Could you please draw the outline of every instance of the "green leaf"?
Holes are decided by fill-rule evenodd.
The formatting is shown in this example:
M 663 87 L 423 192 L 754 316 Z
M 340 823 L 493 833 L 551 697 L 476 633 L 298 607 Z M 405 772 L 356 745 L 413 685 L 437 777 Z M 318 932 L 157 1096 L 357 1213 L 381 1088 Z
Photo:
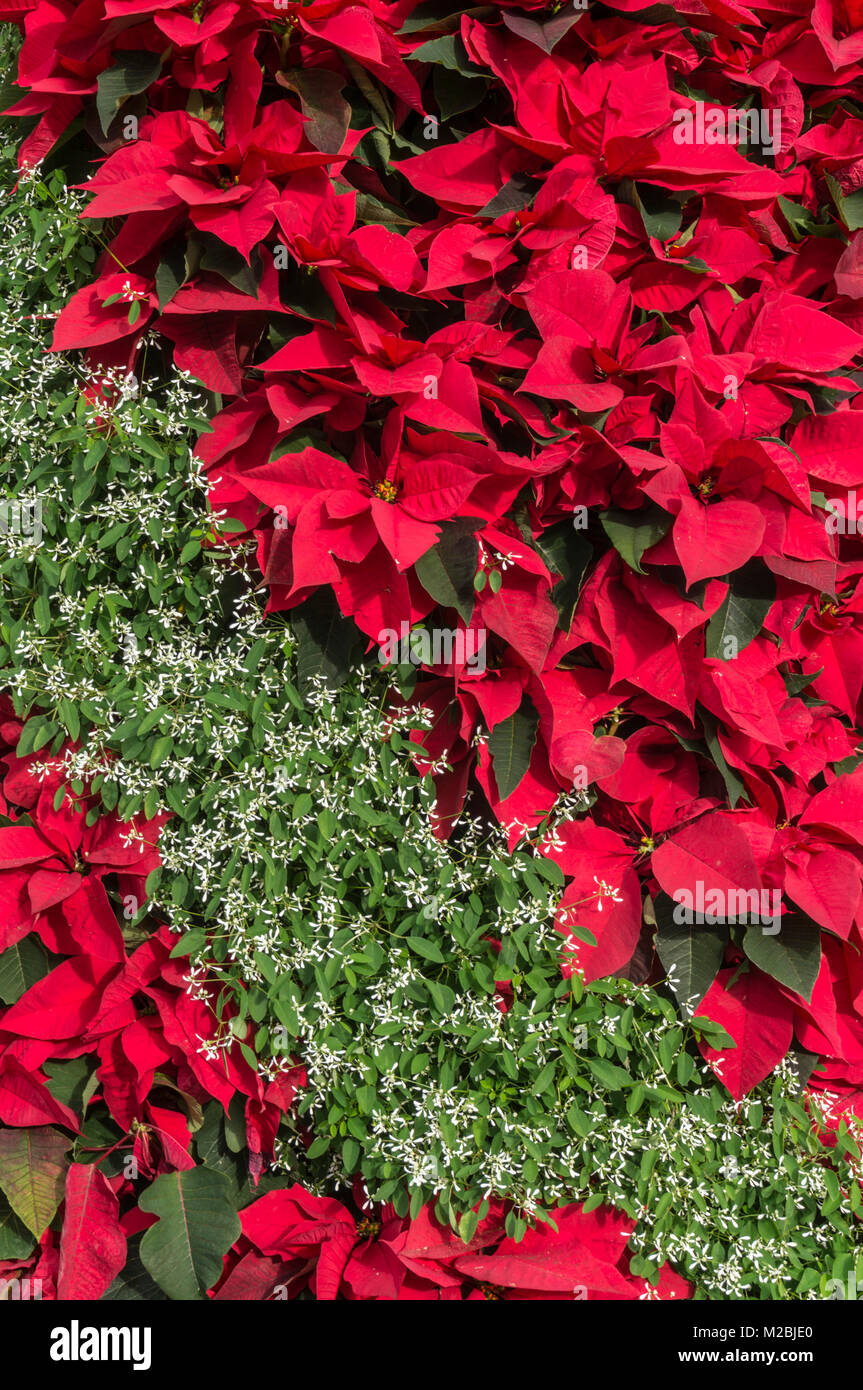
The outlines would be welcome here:
M 446 68 L 466 76 L 483 76 L 483 71 L 472 63 L 459 35 L 447 35 L 430 41 L 419 46 L 410 56 L 413 61 L 435 64 L 439 64 Z
M 730 576 L 728 591 L 721 605 L 708 622 L 705 637 L 705 657 L 726 660 L 734 659 L 759 633 L 776 594 L 775 578 L 760 560 L 752 560 Z M 726 656 L 726 645 L 730 639 L 732 655 Z
M 538 190 L 537 179 L 525 174 L 515 173 L 495 196 L 474 215 L 480 217 L 497 218 L 507 213 L 520 211 L 530 206 Z
M 659 893 L 653 903 L 657 926 L 655 941 L 656 951 L 668 976 L 668 981 L 685 1017 L 691 1017 L 718 973 L 729 936 L 727 924 L 679 924 L 674 921 L 673 913 L 676 905 L 672 899 L 663 893 Z
M 51 1126 L 0 1129 L 0 1186 L 16 1215 L 38 1240 L 53 1219 L 64 1194 L 65 1156 L 73 1141 Z
M 0 1000 L 7 1005 L 12 1005 L 36 982 L 45 976 L 59 959 L 47 951 L 37 933 L 33 932 L 0 954 Z
M 35 1238 L 15 1214 L 4 1196 L 0 1193 L 0 1261 L 26 1259 L 34 1248 Z
M 306 121 L 303 128 L 304 134 L 315 149 L 328 154 L 336 154 L 342 149 L 351 118 L 351 108 L 341 94 L 346 84 L 346 78 L 326 68 L 291 69 L 287 74 L 279 74 L 279 82 L 297 92 Z
M 786 913 L 780 918 L 780 931 L 773 936 L 764 932 L 762 926 L 755 924 L 748 926 L 743 941 L 743 950 L 750 961 L 779 982 L 809 1002 L 821 965 L 821 928 L 802 913 Z
M 64 1061 L 48 1061 L 42 1065 L 49 1079 L 46 1087 L 54 1097 L 78 1115 L 83 1115 L 86 1106 L 99 1084 L 96 1068 L 90 1056 L 86 1055 Z
M 469 518 L 461 518 L 455 521 L 441 523 L 441 534 L 437 543 L 416 562 L 415 569 L 418 578 L 428 594 L 439 604 L 456 610 L 466 624 L 470 624 L 474 603 L 474 578 L 477 569 L 478 547 L 475 532 L 480 522 Z
M 439 947 L 436 943 L 425 938 L 413 935 L 408 935 L 405 940 L 412 950 L 424 959 L 440 964 L 445 964 L 445 959 Z
M 127 1245 L 127 1258 L 123 1269 L 115 1278 L 102 1297 L 102 1301 L 167 1301 L 166 1296 L 153 1280 L 143 1265 L 140 1255 L 140 1247 L 144 1233 L 139 1233 L 129 1238 Z
M 181 935 L 171 951 L 171 958 L 191 956 L 199 952 L 207 945 L 207 933 L 204 928 L 198 927 L 185 932 Z
M 198 269 L 211 271 L 219 275 L 235 288 L 253 298 L 257 298 L 258 286 L 263 268 L 259 253 L 253 250 L 249 264 L 239 251 L 210 234 L 198 232 L 201 244 L 201 251 Z M 187 250 L 187 278 L 194 273 L 189 254 Z M 214 338 L 213 342 L 218 345 L 218 339 Z
M 496 725 L 488 738 L 488 749 L 492 758 L 495 781 L 500 799 L 505 800 L 514 792 L 528 769 L 539 723 L 539 715 L 528 697 L 524 695 L 520 708 L 509 718 Z
M 561 13 L 554 14 L 541 23 L 520 14 L 504 10 L 502 15 L 505 25 L 518 36 L 540 48 L 546 54 L 552 53 L 555 47 L 577 22 L 583 13 L 582 9 L 566 10 Z
M 158 297 L 159 310 L 162 311 L 185 282 L 187 277 L 185 253 L 185 244 L 174 243 L 165 250 L 157 268 L 155 276 L 155 285 Z
M 157 54 L 146 52 L 124 52 L 123 57 L 112 66 L 101 73 L 97 80 L 97 110 L 103 134 L 107 135 L 110 126 L 123 102 L 130 96 L 145 92 L 158 78 L 161 71 L 161 59 Z
M 561 578 L 552 588 L 551 596 L 560 614 L 559 624 L 564 631 L 569 630 L 585 574 L 593 556 L 593 546 L 583 533 L 575 529 L 569 521 L 563 521 L 550 528 L 537 537 L 534 544 L 549 568 Z
M 855 231 L 863 227 L 863 190 L 858 190 L 847 196 L 843 195 L 839 183 L 833 175 L 829 172 L 824 175 L 826 183 L 843 222 L 848 231 Z
M 143 1193 L 139 1202 L 141 1210 L 159 1217 L 158 1222 L 146 1231 L 140 1246 L 141 1262 L 158 1286 L 173 1300 L 201 1301 L 222 1273 L 224 1256 L 241 1234 L 241 1223 L 231 1199 L 231 1183 L 225 1175 L 205 1167 L 160 1175 Z
M 150 768 L 154 770 L 161 766 L 167 759 L 170 754 L 174 743 L 173 735 L 164 735 L 155 740 L 150 752 L 149 763 Z
M 446 121 L 457 115 L 464 113 L 476 107 L 486 94 L 488 83 L 481 78 L 469 77 L 441 66 L 436 66 L 434 70 L 433 83 L 434 96 L 438 104 L 441 121 Z
M 823 666 L 816 671 L 799 673 L 780 671 L 788 694 L 792 697 L 798 695 L 823 673 Z
M 673 517 L 655 504 L 650 504 L 647 508 L 633 511 L 610 509 L 600 513 L 599 518 L 606 535 L 627 564 L 638 573 L 645 574 L 640 562 L 643 554 L 665 536 L 673 522 Z
M 439 1012 L 446 1016 L 450 1015 L 455 1005 L 456 999 L 454 991 L 447 986 L 438 981 L 427 979 L 425 982 L 433 1001 Z
M 817 226 L 812 211 L 790 200 L 783 195 L 779 195 L 778 200 L 779 205 L 788 226 L 795 241 L 799 241 L 813 233 Z
M 655 189 L 647 185 L 632 184 L 632 203 L 640 214 L 647 235 L 661 242 L 666 242 L 677 234 L 682 223 L 682 207 L 680 203 L 671 198 L 660 189 Z
M 297 670 L 300 692 L 305 698 L 316 681 L 323 681 L 330 689 L 337 688 L 346 681 L 350 673 L 353 655 L 364 640 L 352 620 L 342 616 L 331 590 L 320 589 L 291 613 L 291 623 L 298 642 Z
M 735 807 L 740 799 L 749 800 L 745 785 L 726 759 L 718 738 L 718 719 L 710 712 L 696 701 L 696 712 L 701 721 L 708 750 L 713 761 L 723 779 L 731 807 Z
M 595 1079 L 606 1089 L 614 1091 L 630 1087 L 634 1084 L 634 1079 L 630 1073 L 623 1068 L 605 1059 L 588 1059 L 588 1065 Z

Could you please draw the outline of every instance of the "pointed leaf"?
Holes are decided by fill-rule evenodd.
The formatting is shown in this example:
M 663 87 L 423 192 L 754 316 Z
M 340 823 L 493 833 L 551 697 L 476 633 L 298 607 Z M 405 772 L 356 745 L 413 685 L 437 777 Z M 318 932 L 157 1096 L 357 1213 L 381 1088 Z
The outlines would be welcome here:
M 120 106 L 127 97 L 144 92 L 159 76 L 161 69 L 161 59 L 157 54 L 148 52 L 126 52 L 119 61 L 99 75 L 97 83 L 97 109 L 103 133 L 107 134 Z
M 455 608 L 466 624 L 470 623 L 474 604 L 474 577 L 476 573 L 478 557 L 478 545 L 475 535 L 477 523 L 466 517 L 442 524 L 439 541 L 415 563 L 416 575 L 428 594 L 444 607 Z
M 675 923 L 673 915 L 675 902 L 664 893 L 659 893 L 653 904 L 657 925 L 655 944 L 657 953 L 668 978 L 668 982 L 684 1015 L 690 1017 L 709 989 L 719 971 L 729 936 L 728 925 L 689 925 Z
M 672 524 L 673 517 L 652 503 L 648 508 L 633 511 L 610 509 L 600 513 L 599 519 L 609 539 L 627 564 L 638 573 L 645 573 L 640 564 L 643 554 L 665 536 Z
M 776 595 L 775 578 L 759 561 L 751 561 L 735 572 L 730 578 L 728 591 L 724 600 L 707 625 L 705 637 L 705 657 L 725 660 L 732 659 L 758 635 Z M 732 639 L 731 656 L 726 655 L 726 639 Z
M 540 719 L 530 700 L 524 696 L 520 708 L 509 718 L 496 725 L 488 739 L 488 746 L 493 762 L 494 775 L 500 799 L 505 800 L 514 792 L 528 769 Z
M 99 1300 L 126 1262 L 126 1238 L 119 1221 L 119 1204 L 106 1178 L 96 1166 L 91 1164 L 72 1164 L 66 1173 L 64 1218 L 61 1236 L 56 1296 L 63 1301 L 77 1299 L 92 1301 Z
M 759 924 L 748 926 L 743 942 L 743 949 L 748 958 L 762 970 L 795 993 L 810 1001 L 821 963 L 821 928 L 802 913 L 786 913 L 781 917 L 779 932 L 773 935 L 764 932 Z
M 38 1239 L 53 1219 L 64 1193 L 65 1154 L 71 1145 L 71 1140 L 49 1125 L 28 1128 L 0 1130 L 0 1186 L 16 1215 Z
M 226 1177 L 210 1169 L 200 1167 L 159 1176 L 144 1193 L 139 1202 L 141 1210 L 159 1216 L 159 1222 L 147 1230 L 140 1246 L 141 1260 L 153 1279 L 171 1299 L 190 1301 L 202 1299 L 222 1273 L 224 1255 L 241 1234 L 241 1224 L 231 1199 L 231 1185 Z

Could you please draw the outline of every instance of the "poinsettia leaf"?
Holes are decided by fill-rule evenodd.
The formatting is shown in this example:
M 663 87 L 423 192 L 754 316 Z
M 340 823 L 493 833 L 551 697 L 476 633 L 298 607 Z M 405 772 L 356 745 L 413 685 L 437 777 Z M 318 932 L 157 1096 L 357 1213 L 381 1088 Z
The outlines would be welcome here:
M 492 758 L 495 781 L 501 801 L 506 800 L 518 786 L 528 769 L 538 729 L 539 715 L 528 697 L 524 696 L 519 708 L 513 715 L 495 726 L 488 738 L 488 747 Z
M 461 73 L 442 66 L 436 66 L 434 70 L 433 89 L 438 106 L 441 120 L 448 121 L 454 116 L 464 113 L 476 107 L 485 95 L 488 85 L 482 78 L 465 76 Z
M 0 1130 L 0 1186 L 15 1214 L 38 1239 L 51 1222 L 64 1195 L 65 1155 L 73 1141 L 51 1126 L 38 1126 Z
M 183 243 L 174 243 L 165 249 L 155 273 L 155 284 L 160 312 L 168 304 L 187 279 L 187 268 L 185 250 Z
M 480 16 L 488 11 L 488 7 L 476 6 L 465 9 L 454 9 L 452 0 L 423 0 L 402 23 L 399 34 L 406 35 L 430 29 L 445 29 L 458 30 L 463 14 Z
M 352 668 L 353 655 L 362 642 L 362 637 L 352 620 L 343 616 L 331 591 L 321 589 L 291 614 L 291 623 L 298 642 L 298 683 L 301 695 L 305 698 L 316 681 L 322 680 L 332 690 L 346 682 Z
M 442 606 L 456 609 L 466 625 L 470 623 L 474 605 L 474 577 L 477 571 L 478 545 L 475 533 L 481 522 L 468 518 L 459 518 L 453 521 L 441 523 L 440 538 L 432 548 L 417 560 L 415 567 L 416 574 L 426 592 Z
M 802 913 L 784 913 L 780 920 L 778 933 L 772 934 L 756 923 L 747 927 L 743 942 L 743 949 L 748 958 L 763 971 L 809 1002 L 821 966 L 821 928 Z
M 795 241 L 799 241 L 813 233 L 817 226 L 812 211 L 781 195 L 776 199 Z
M 847 196 L 843 195 L 838 181 L 829 171 L 825 176 L 825 181 L 845 227 L 852 232 L 863 228 L 863 190 L 858 190 Z
M 89 1054 L 78 1058 L 73 1058 L 66 1061 L 48 1061 L 43 1064 L 43 1070 L 48 1078 L 47 1087 L 52 1096 L 77 1114 L 82 1116 L 88 1102 L 99 1083 L 94 1057 Z
M 36 1239 L 15 1213 L 5 1196 L 0 1191 L 0 1261 L 25 1260 L 33 1249 Z
M 256 299 L 262 271 L 260 256 L 257 250 L 253 250 L 248 263 L 236 248 L 228 245 L 210 233 L 198 233 L 202 240 L 199 269 L 212 272 L 219 275 L 236 289 Z
M 727 761 L 718 738 L 718 721 L 712 714 L 696 702 L 696 710 L 701 720 L 708 751 L 724 782 L 730 805 L 733 809 L 741 799 L 749 800 L 744 783 Z
M 536 538 L 534 545 L 551 570 L 562 578 L 552 587 L 551 596 L 560 614 L 559 625 L 565 632 L 569 629 L 587 568 L 593 557 L 593 545 L 581 532 L 576 530 L 567 520 L 545 530 Z
M 518 212 L 530 206 L 538 190 L 537 181 L 526 174 L 516 173 L 506 183 L 494 197 L 475 214 L 479 217 L 497 218 L 509 212 Z
M 705 634 L 705 657 L 726 660 L 734 659 L 760 632 L 767 614 L 775 599 L 776 587 L 775 578 L 760 561 L 755 560 L 747 563 L 730 576 L 728 591 L 720 607 L 708 622 Z
M 722 969 L 699 1007 L 699 1015 L 717 1022 L 733 1040 L 737 1047 L 730 1049 L 724 1040 L 714 1044 L 706 1036 L 700 1043 L 701 1051 L 734 1098 L 739 1100 L 770 1074 L 786 1055 L 793 1038 L 794 1005 L 777 991 L 774 981 L 768 976 L 744 962 L 744 968 Z
M 668 982 L 685 1016 L 690 1017 L 709 989 L 719 970 L 729 938 L 729 926 L 722 924 L 687 925 L 674 922 L 675 902 L 668 896 L 660 891 L 653 903 L 657 926 L 655 945 L 657 953 L 668 978 Z
M 143 1193 L 139 1202 L 140 1210 L 160 1217 L 146 1232 L 140 1246 L 141 1261 L 158 1286 L 172 1299 L 190 1301 L 203 1299 L 222 1272 L 224 1255 L 242 1233 L 241 1223 L 231 1199 L 231 1185 L 226 1177 L 212 1169 L 199 1167 L 161 1175 Z
M 101 1301 L 167 1301 L 167 1296 L 152 1278 L 142 1263 L 140 1256 L 140 1246 L 144 1233 L 137 1233 L 127 1241 L 127 1256 L 124 1266 L 101 1297 Z
M 660 189 L 656 189 L 644 184 L 639 186 L 633 180 L 624 180 L 618 193 L 618 199 L 626 202 L 637 210 L 642 220 L 647 235 L 660 241 L 664 242 L 675 236 L 681 227 L 683 213 L 681 204 L 671 198 Z
M 641 566 L 641 559 L 645 552 L 663 538 L 672 526 L 673 517 L 654 504 L 650 504 L 647 508 L 631 511 L 620 509 L 610 509 L 600 512 L 599 519 L 607 536 L 623 559 L 632 569 L 641 574 L 645 573 Z
M 36 932 L 32 932 L 0 954 L 0 1000 L 7 1005 L 13 1005 L 35 983 L 46 976 L 54 964 L 60 960 L 46 949 Z
M 342 148 L 351 120 L 351 107 L 341 94 L 347 78 L 326 68 L 291 69 L 287 74 L 278 74 L 276 79 L 298 93 L 303 115 L 307 118 L 304 128 L 304 134 L 314 148 L 324 153 L 337 154 Z
M 483 76 L 483 70 L 472 63 L 460 36 L 452 33 L 426 42 L 413 51 L 411 55 L 412 60 L 426 63 L 437 64 L 466 76 Z
M 126 1262 L 126 1237 L 120 1225 L 118 1200 L 101 1170 L 94 1164 L 73 1163 L 66 1173 L 64 1217 L 60 1243 L 60 1259 L 57 1280 L 57 1297 L 63 1301 L 78 1299 L 93 1301 L 99 1299 Z
M 823 673 L 823 666 L 816 671 L 809 673 L 781 672 L 788 696 L 798 696 Z
M 535 45 L 549 55 L 579 19 L 584 11 L 579 5 L 570 10 L 557 14 L 541 23 L 505 9 L 502 15 L 506 27 L 521 38 Z
M 130 96 L 144 92 L 157 80 L 161 71 L 161 60 L 158 54 L 147 52 L 125 52 L 121 59 L 99 74 L 97 81 L 97 110 L 103 133 L 107 135 L 110 126 L 123 102 Z

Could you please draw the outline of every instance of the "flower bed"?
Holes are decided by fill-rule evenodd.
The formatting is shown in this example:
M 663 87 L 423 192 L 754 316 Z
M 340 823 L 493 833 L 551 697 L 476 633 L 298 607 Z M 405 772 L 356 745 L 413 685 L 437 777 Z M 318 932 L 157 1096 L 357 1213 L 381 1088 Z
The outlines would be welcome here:
M 8 244 L 25 248 L 0 270 L 10 308 L 0 347 L 4 509 L 0 645 L 3 672 L 0 990 L 0 1276 L 39 1278 L 49 1298 L 819 1297 L 858 1260 L 861 1071 L 860 565 L 856 506 L 861 318 L 857 11 L 842 4 L 631 12 L 629 6 L 498 5 L 493 16 L 413 4 L 49 5 L 0 6 L 23 30 L 15 111 L 31 128 L 4 137 L 24 176 L 2 210 Z M 199 1216 L 182 1270 L 171 1252 L 181 1203 Z

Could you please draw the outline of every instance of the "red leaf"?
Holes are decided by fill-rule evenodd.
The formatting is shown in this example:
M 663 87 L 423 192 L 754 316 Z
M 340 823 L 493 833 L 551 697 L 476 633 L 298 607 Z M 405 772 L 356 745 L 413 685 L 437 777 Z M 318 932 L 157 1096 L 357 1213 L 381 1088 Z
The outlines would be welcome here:
M 124 1265 L 126 1258 L 126 1237 L 120 1225 L 118 1202 L 105 1177 L 94 1164 L 72 1164 L 67 1171 L 65 1212 L 61 1236 L 57 1295 L 59 1300 L 98 1301 Z

